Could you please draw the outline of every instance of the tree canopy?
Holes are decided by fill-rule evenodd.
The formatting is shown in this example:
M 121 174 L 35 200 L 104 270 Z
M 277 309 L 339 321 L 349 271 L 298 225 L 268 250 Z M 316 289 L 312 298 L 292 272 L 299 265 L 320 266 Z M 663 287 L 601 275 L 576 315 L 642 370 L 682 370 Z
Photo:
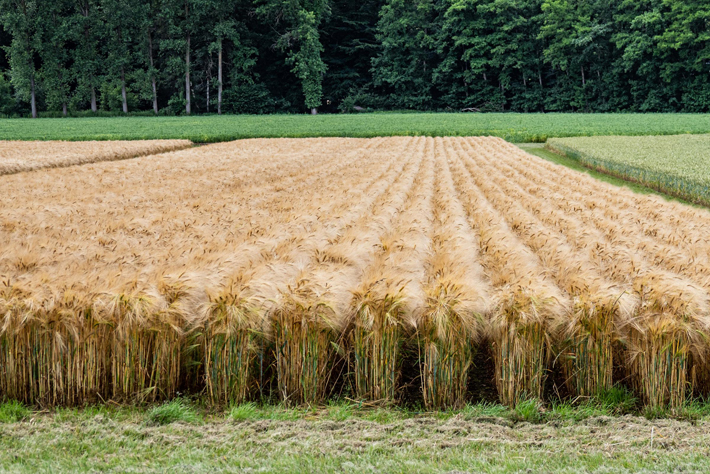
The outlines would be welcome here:
M 377 109 L 516 111 L 651 112 L 710 112 L 710 3 L 695 0 L 0 0 L 0 114 L 29 116 L 80 113 L 144 113 L 167 114 L 220 113 L 329 112 Z

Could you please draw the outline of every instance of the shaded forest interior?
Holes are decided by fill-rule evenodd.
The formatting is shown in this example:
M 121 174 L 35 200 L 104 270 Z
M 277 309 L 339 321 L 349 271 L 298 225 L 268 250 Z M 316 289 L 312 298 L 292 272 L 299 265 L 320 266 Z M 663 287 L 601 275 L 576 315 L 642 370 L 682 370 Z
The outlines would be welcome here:
M 203 113 L 301 113 L 316 109 L 321 112 L 350 112 L 366 110 L 450 110 L 539 112 L 570 111 L 597 112 L 708 112 L 710 106 L 710 3 L 698 0 L 611 0 L 55 0 L 0 0 L 0 116 L 143 113 L 169 115 Z

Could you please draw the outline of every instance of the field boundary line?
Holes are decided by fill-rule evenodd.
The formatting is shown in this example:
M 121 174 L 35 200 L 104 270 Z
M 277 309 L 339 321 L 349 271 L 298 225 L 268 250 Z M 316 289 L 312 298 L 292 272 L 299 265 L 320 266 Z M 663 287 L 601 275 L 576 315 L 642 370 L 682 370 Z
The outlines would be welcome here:
M 621 165 L 614 164 L 606 160 L 597 158 L 568 146 L 556 143 L 552 144 L 548 141 L 544 148 L 549 151 L 572 159 L 589 169 L 630 182 L 642 185 L 660 193 L 685 200 L 691 203 L 710 207 L 710 197 L 703 198 L 702 194 L 707 194 L 707 189 L 698 183 L 664 173 L 647 170 L 631 165 L 624 165 L 626 171 L 620 170 Z M 675 191 L 654 181 L 669 176 L 678 184 L 679 191 Z M 629 172 L 637 174 L 640 178 L 633 177 Z M 683 188 L 689 188 L 691 191 L 682 191 Z M 702 192 L 693 192 L 697 187 Z

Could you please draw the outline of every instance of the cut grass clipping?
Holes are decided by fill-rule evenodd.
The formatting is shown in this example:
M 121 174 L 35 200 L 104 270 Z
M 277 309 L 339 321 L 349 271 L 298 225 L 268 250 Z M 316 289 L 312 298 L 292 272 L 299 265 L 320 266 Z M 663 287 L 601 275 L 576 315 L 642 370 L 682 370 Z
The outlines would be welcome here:
M 24 405 L 18 401 L 12 400 L 4 403 L 0 403 L 0 423 L 14 423 L 22 421 L 26 419 L 31 415 L 31 411 Z
M 147 419 L 150 424 L 159 426 L 177 422 L 190 423 L 198 423 L 201 419 L 197 411 L 189 403 L 182 399 L 178 398 L 164 403 L 151 409 L 147 415 Z
M 514 408 L 522 403 L 521 418 L 533 417 L 528 401 L 549 398 L 549 373 L 561 374 L 571 395 L 582 399 L 609 391 L 622 379 L 650 411 L 681 410 L 690 395 L 710 393 L 710 345 L 705 336 L 710 329 L 710 212 L 651 196 L 637 195 L 530 155 L 498 138 L 394 138 L 366 139 L 262 139 L 216 144 L 134 159 L 2 176 L 0 213 L 0 398 L 18 400 L 29 406 L 75 406 L 105 402 L 164 402 L 184 393 L 204 393 L 210 406 L 230 406 L 262 397 L 289 405 L 324 406 L 330 397 L 347 397 L 367 408 L 415 400 L 428 410 L 461 408 L 470 402 L 471 370 L 476 354 L 491 353 L 499 402 Z M 185 401 L 159 408 L 168 413 L 186 411 Z

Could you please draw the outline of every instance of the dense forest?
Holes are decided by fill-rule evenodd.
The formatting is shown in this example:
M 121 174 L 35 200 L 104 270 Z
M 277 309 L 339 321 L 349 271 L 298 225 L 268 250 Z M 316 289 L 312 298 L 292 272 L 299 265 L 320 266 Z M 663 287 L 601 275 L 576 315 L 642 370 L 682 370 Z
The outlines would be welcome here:
M 104 113 L 187 114 L 201 113 L 348 112 L 373 109 L 516 111 L 573 111 L 706 112 L 710 110 L 710 2 L 706 0 L 0 0 L 0 115 L 51 116 Z

